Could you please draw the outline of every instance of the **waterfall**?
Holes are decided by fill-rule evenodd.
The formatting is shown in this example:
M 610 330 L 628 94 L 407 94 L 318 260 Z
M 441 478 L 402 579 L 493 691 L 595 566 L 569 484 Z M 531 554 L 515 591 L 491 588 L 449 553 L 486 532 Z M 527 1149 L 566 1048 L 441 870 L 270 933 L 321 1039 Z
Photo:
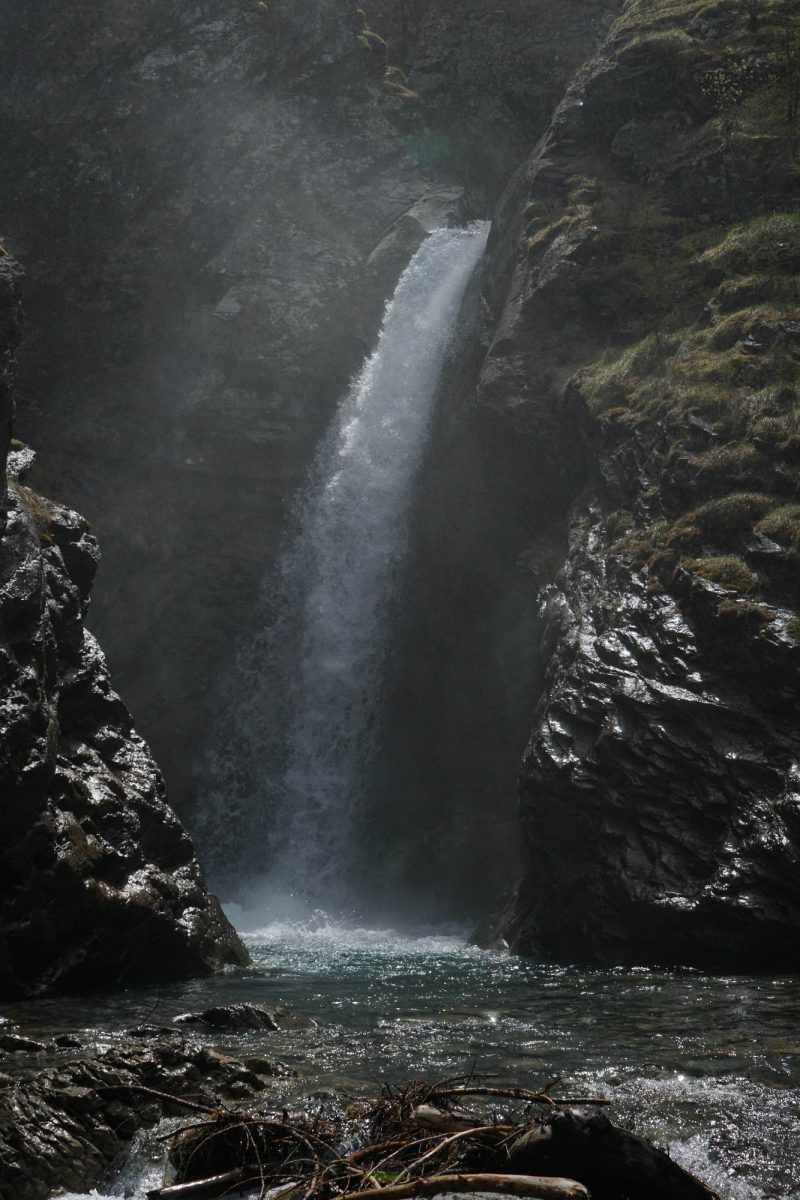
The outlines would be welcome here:
M 434 230 L 411 260 L 386 308 L 377 346 L 343 397 L 333 423 L 319 448 L 307 485 L 295 511 L 288 544 L 264 590 L 256 635 L 240 654 L 228 711 L 210 767 L 211 781 L 201 811 L 199 835 L 214 868 L 244 877 L 262 877 L 269 898 L 295 896 L 306 908 L 346 906 L 359 859 L 358 826 L 363 823 L 365 781 L 379 731 L 382 675 L 399 572 L 403 560 L 412 487 L 425 444 L 434 399 L 467 284 L 485 248 L 489 224 L 479 222 L 469 228 Z

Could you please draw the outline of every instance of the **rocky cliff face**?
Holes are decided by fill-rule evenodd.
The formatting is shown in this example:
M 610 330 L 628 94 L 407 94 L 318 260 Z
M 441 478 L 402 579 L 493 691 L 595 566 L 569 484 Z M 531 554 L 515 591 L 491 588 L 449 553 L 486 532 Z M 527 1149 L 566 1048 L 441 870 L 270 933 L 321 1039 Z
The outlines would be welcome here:
M 165 802 L 165 786 L 146 746 L 133 730 L 127 709 L 112 688 L 102 651 L 83 623 L 98 559 L 97 543 L 85 519 L 39 495 L 21 482 L 34 456 L 18 442 L 11 442 L 7 479 L 4 453 L 2 517 L 0 523 L 0 655 L 3 691 L 0 718 L 0 995 L 22 995 L 207 973 L 227 963 L 245 963 L 248 957 L 213 897 L 207 895 L 189 837 Z M 19 337 L 19 266 L 9 257 L 0 258 L 0 417 L 7 449 L 11 427 L 13 352 Z
M 527 861 L 525 878 L 499 921 L 499 932 L 515 949 L 565 960 L 682 963 L 721 969 L 797 970 L 800 905 L 796 886 L 800 835 L 797 710 L 800 658 L 796 449 L 800 226 L 796 213 L 796 104 L 800 34 L 792 6 L 628 5 L 624 7 L 601 53 L 579 75 L 523 175 L 506 198 L 486 284 L 494 310 L 493 341 L 481 374 L 481 402 L 501 426 L 536 433 L 524 450 L 548 480 L 577 457 L 566 566 L 540 580 L 547 676 L 519 779 Z M 552 546 L 552 531 L 540 528 L 529 554 L 540 564 Z

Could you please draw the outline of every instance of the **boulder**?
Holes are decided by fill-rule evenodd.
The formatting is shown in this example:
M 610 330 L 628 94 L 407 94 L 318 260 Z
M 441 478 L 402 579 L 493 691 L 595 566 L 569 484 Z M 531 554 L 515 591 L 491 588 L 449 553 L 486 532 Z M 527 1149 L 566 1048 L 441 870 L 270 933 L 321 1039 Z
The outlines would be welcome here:
M 713 1191 L 645 1139 L 616 1126 L 601 1111 L 576 1109 L 558 1109 L 539 1126 L 535 1126 L 512 1143 L 508 1151 L 509 1170 L 526 1174 L 566 1175 L 586 1185 L 593 1200 L 617 1200 L 623 1194 L 627 1200 L 721 1200 Z

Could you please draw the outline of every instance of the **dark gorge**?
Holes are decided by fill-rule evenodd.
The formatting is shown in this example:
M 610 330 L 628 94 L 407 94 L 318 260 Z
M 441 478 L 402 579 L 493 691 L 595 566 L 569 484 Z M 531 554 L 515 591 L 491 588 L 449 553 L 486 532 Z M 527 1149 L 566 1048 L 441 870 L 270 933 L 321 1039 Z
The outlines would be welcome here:
M 138 1087 L 186 1096 L 207 1075 L 232 1103 L 265 1093 L 285 1103 L 404 1072 L 537 1071 L 579 1079 L 578 1093 L 617 1086 L 626 1120 L 651 1102 L 660 1115 L 645 1129 L 730 1200 L 792 1195 L 797 1134 L 800 790 L 800 207 L 800 18 L 791 0 L 513 0 L 374 0 L 363 8 L 344 0 L 18 0 L 2 23 L 8 60 L 0 90 L 0 440 L 5 463 L 0 561 L 0 1198 L 22 1186 L 9 1165 L 56 1102 L 69 1138 L 77 1088 Z M 120 1143 L 112 1109 L 86 1098 L 85 1169 L 51 1154 L 46 1171 L 24 1163 L 32 1200 L 103 1184 L 124 1140 L 171 1114 L 163 1095 L 147 1117 L 128 1094 Z M 173 1016 L 247 1001 L 298 1010 L 300 1026 L 175 1032 Z M 612 1029 L 620 1067 L 589 1025 Z M 755 1134 L 757 1110 L 774 1121 L 764 1149 Z M 124 1191 L 140 1200 L 146 1174 L 135 1167 Z M 35 1073 L 37 1092 L 21 1119 L 18 1099 Z

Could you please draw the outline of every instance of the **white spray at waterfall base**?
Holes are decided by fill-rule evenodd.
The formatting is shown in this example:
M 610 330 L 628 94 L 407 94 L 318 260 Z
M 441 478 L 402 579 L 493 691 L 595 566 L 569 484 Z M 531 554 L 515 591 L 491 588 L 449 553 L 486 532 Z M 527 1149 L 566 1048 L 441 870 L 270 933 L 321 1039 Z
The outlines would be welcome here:
M 378 344 L 341 402 L 335 421 L 321 444 L 277 573 L 265 590 L 262 625 L 240 657 L 231 727 L 220 740 L 200 828 L 212 856 L 227 858 L 228 872 L 248 875 L 248 907 L 281 908 L 278 898 L 299 898 L 296 913 L 321 905 L 342 909 L 352 901 L 350 883 L 359 858 L 358 818 L 363 816 L 365 781 L 380 728 L 380 705 L 386 650 L 399 571 L 404 556 L 413 483 L 423 454 L 435 396 L 467 285 L 487 243 L 489 223 L 477 223 L 467 228 L 435 230 L 415 254 L 386 309 Z M 247 853 L 255 837 L 260 843 L 261 869 Z

